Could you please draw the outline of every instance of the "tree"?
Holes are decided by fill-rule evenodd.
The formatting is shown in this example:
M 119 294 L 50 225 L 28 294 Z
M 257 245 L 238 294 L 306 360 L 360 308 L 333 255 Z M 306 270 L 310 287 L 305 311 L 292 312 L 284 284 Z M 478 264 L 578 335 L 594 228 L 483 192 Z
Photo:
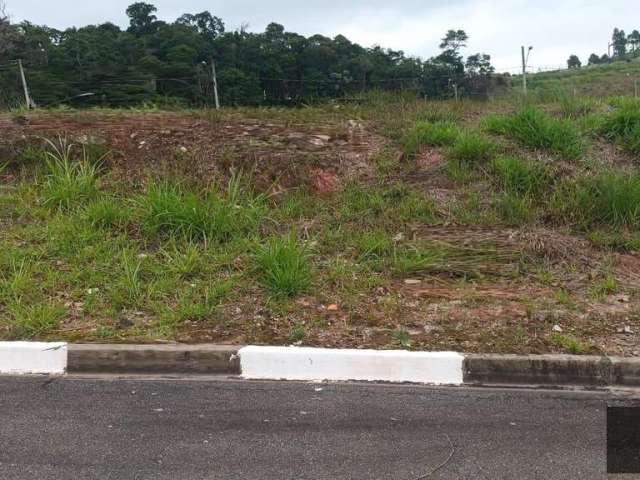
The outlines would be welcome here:
M 567 63 L 569 69 L 574 69 L 579 68 L 583 65 L 582 64 L 578 56 L 574 55 L 571 55 L 568 60 Z
M 601 59 L 597 54 L 593 53 L 589 56 L 588 63 L 588 65 L 597 65 L 601 63 L 602 63 Z
M 138 36 L 155 33 L 157 30 L 158 25 L 157 18 L 153 13 L 157 12 L 157 8 L 153 5 L 142 2 L 138 2 L 129 6 L 126 11 L 127 16 L 130 18 L 130 26 L 128 31 Z
M 194 15 L 188 14 L 183 15 L 175 22 L 177 23 L 189 26 L 193 28 L 208 41 L 212 41 L 221 35 L 224 34 L 225 28 L 223 21 L 218 17 L 212 15 L 208 10 Z
M 449 50 L 455 53 L 455 54 L 459 54 L 460 49 L 467 46 L 466 43 L 468 40 L 468 36 L 464 30 L 449 30 L 446 34 L 442 41 L 439 48 L 446 51 Z
M 491 64 L 491 56 L 487 54 L 481 54 L 480 53 L 473 55 L 469 56 L 466 61 L 466 68 L 468 73 L 472 75 L 486 75 L 491 74 L 495 72 L 495 68 Z
M 632 52 L 636 53 L 635 52 L 640 48 L 640 32 L 637 30 L 633 30 L 633 31 L 627 38 L 627 42 L 630 46 L 631 44 Z
M 615 27 L 612 37 L 613 55 L 616 57 L 621 57 L 625 55 L 627 51 L 627 38 L 624 30 L 620 30 Z

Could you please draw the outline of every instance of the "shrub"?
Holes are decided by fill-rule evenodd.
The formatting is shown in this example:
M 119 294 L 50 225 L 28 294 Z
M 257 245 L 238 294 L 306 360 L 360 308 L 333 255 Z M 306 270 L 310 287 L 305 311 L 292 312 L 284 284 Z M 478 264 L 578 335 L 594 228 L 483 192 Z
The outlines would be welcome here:
M 477 133 L 462 133 L 457 138 L 453 145 L 448 150 L 447 155 L 450 160 L 471 164 L 481 164 L 490 160 L 498 149 L 494 142 Z
M 286 236 L 267 239 L 266 243 L 258 247 L 255 257 L 256 262 L 259 269 L 261 282 L 274 295 L 287 297 L 294 296 L 307 290 L 311 283 L 311 271 L 308 252 L 304 246 L 298 243 L 296 236 L 292 233 Z
M 499 116 L 487 118 L 484 123 L 486 128 L 489 132 L 513 138 L 525 146 L 532 148 L 548 150 L 569 159 L 578 159 L 584 151 L 584 140 L 576 126 L 569 121 L 554 118 L 532 107 L 528 107 L 513 116 Z

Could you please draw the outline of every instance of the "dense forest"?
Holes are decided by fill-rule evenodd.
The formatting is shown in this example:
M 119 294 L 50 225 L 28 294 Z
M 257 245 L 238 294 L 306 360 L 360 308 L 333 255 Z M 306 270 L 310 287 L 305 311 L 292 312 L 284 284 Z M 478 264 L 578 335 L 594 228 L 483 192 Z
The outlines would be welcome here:
M 356 98 L 359 93 L 373 89 L 414 91 L 416 95 L 439 98 L 457 95 L 485 97 L 495 86 L 506 83 L 507 77 L 494 74 L 490 56 L 480 53 L 464 57 L 461 52 L 469 38 L 463 30 L 449 30 L 442 40 L 440 54 L 427 60 L 377 46 L 365 48 L 340 35 L 333 38 L 317 35 L 307 37 L 288 31 L 280 24 L 270 23 L 262 33 L 250 32 L 245 28 L 227 32 L 223 20 L 207 12 L 183 15 L 171 23 L 158 20 L 156 7 L 139 1 L 125 10 L 131 24 L 125 31 L 112 22 L 61 31 L 27 22 L 12 24 L 8 14 L 0 11 L 0 107 L 10 107 L 25 103 L 17 60 L 22 61 L 33 100 L 39 107 L 62 104 L 120 106 L 138 105 L 147 102 L 181 105 L 210 105 L 214 103 L 214 76 L 217 80 L 221 104 L 226 105 L 291 104 L 308 103 L 327 98 Z

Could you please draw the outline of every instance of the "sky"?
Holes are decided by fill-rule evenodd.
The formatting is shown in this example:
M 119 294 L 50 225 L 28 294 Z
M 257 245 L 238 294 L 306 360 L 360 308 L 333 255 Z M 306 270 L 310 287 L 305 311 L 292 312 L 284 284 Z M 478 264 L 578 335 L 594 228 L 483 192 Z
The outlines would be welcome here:
M 490 54 L 498 71 L 517 71 L 520 64 L 520 45 L 533 46 L 529 62 L 533 71 L 565 65 L 570 54 L 577 54 L 584 63 L 592 52 L 605 53 L 614 27 L 623 28 L 628 34 L 634 29 L 640 30 L 640 19 L 634 10 L 633 0 L 369 0 L 145 0 L 158 8 L 157 18 L 171 22 L 184 13 L 195 13 L 206 10 L 223 19 L 228 30 L 234 30 L 247 23 L 249 31 L 261 32 L 272 20 L 283 25 L 286 30 L 306 35 L 320 34 L 331 37 L 340 34 L 364 46 L 378 45 L 425 58 L 437 54 L 440 40 L 448 29 L 464 29 L 470 37 L 465 54 L 481 52 Z M 72 26 L 111 22 L 125 27 L 128 22 L 125 11 L 131 0 L 4 0 L 14 23 L 24 20 L 61 29 Z

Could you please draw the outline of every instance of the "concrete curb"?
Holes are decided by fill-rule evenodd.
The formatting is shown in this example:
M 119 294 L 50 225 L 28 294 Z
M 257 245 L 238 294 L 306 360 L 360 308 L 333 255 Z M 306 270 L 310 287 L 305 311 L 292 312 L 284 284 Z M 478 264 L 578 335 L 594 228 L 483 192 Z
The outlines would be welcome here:
M 219 374 L 240 375 L 240 370 L 238 355 L 238 347 L 214 345 L 110 345 L 88 344 L 73 344 L 69 346 L 68 363 L 68 373 L 148 373 L 183 374 Z
M 482 355 L 466 355 L 464 365 L 464 383 L 472 385 L 529 385 L 560 386 L 571 385 L 596 387 L 619 386 L 640 386 L 640 358 L 632 358 L 564 355 L 527 355 L 523 356 L 513 355 L 484 354 Z
M 640 358 L 558 355 L 535 355 L 461 354 L 453 352 L 423 352 L 321 349 L 317 348 L 201 345 L 116 345 L 10 342 L 0 342 L 0 374 L 60 374 L 67 373 L 146 374 L 219 374 L 254 379 L 322 381 L 342 381 L 349 380 L 480 386 L 520 385 L 553 387 L 578 386 L 595 388 L 616 386 L 627 387 L 640 387 Z
M 60 375 L 65 373 L 67 366 L 67 343 L 61 343 L 15 342 L 0 342 L 0 374 L 11 375 L 41 374 Z

